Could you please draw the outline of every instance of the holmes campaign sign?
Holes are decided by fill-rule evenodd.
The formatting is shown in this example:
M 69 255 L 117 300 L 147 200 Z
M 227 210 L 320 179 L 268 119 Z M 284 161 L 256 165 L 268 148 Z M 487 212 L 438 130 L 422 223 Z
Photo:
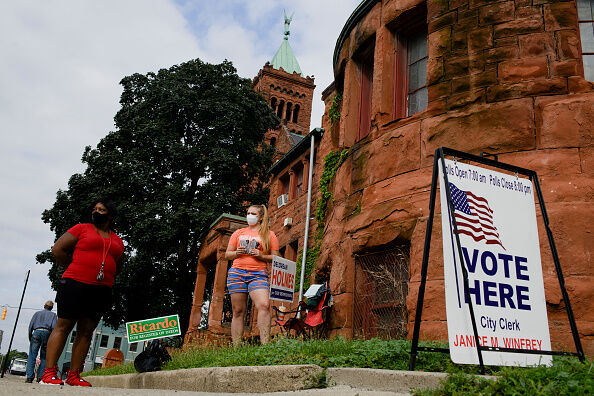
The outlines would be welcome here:
M 292 303 L 293 301 L 295 283 L 296 263 L 278 256 L 273 256 L 271 277 L 270 278 L 270 300 L 282 301 Z
M 451 359 L 455 363 L 478 364 L 476 342 L 483 346 L 533 350 L 551 350 L 533 192 L 531 180 L 445 159 L 451 197 L 454 208 L 448 207 L 441 165 L 439 173 L 442 222 L 444 269 L 448 334 Z M 527 365 L 550 364 L 553 357 L 546 355 L 482 351 L 484 363 L 491 365 Z M 479 338 L 475 340 L 467 301 L 465 297 L 461 261 L 465 265 L 468 272 L 469 287 Z M 452 220 L 456 220 L 463 258 L 459 256 Z
M 181 334 L 178 315 L 170 315 L 172 316 L 167 316 L 126 323 L 127 336 L 130 343 L 180 335 Z

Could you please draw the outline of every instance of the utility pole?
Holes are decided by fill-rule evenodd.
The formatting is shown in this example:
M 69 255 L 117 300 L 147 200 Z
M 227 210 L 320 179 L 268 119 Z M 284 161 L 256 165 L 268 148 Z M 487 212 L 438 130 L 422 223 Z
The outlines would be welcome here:
M 9 357 L 18 321 L 27 285 L 30 273 L 28 269 L 25 282 L 20 302 L 12 334 L 9 345 L 8 350 L 4 358 L 3 363 L 1 369 L 0 378 L 4 378 L 4 374 L 6 370 Z
M 316 128 L 310 132 L 310 153 L 309 164 L 308 187 L 307 197 L 306 216 L 306 220 L 304 238 L 302 258 L 300 278 L 299 296 L 297 301 L 301 302 L 303 295 L 303 290 L 305 274 L 305 270 L 307 259 L 308 242 L 310 221 L 311 199 L 312 190 L 313 170 L 315 165 L 314 160 L 315 138 L 316 134 L 320 134 L 320 139 L 324 131 L 322 128 Z M 297 319 L 301 319 L 301 309 L 298 307 Z

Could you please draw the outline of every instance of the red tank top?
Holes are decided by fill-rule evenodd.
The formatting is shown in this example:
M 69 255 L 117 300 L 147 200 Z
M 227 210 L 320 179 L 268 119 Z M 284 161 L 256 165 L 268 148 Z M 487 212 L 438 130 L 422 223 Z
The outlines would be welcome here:
M 111 232 L 109 238 L 105 238 L 99 234 L 94 225 L 89 223 L 84 223 L 76 225 L 67 231 L 77 239 L 72 262 L 65 271 L 62 277 L 89 284 L 113 286 L 116 269 L 116 262 L 120 258 L 124 251 L 124 246 L 122 241 L 115 233 Z M 106 253 L 103 272 L 105 278 L 101 281 L 97 281 L 97 276 L 100 270 L 104 252 Z

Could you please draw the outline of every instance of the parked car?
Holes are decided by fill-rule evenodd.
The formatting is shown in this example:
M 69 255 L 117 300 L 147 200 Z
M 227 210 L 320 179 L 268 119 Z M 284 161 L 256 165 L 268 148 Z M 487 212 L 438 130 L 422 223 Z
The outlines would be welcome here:
M 15 360 L 14 358 L 10 367 L 10 374 L 17 375 L 26 375 L 26 373 L 27 359 L 25 359 L 15 358 Z

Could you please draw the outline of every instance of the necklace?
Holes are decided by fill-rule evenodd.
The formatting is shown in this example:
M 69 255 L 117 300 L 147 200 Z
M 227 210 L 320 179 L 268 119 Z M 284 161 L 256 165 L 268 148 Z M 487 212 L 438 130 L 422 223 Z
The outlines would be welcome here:
M 111 245 L 112 241 L 111 236 L 111 232 L 109 229 L 108 232 L 109 244 L 106 251 L 105 240 L 107 238 L 105 238 L 101 235 L 98 229 L 93 225 L 97 233 L 100 237 L 102 241 L 102 254 L 101 267 L 98 274 L 96 278 L 99 282 L 103 281 L 104 277 L 104 266 L 107 255 L 109 252 Z

